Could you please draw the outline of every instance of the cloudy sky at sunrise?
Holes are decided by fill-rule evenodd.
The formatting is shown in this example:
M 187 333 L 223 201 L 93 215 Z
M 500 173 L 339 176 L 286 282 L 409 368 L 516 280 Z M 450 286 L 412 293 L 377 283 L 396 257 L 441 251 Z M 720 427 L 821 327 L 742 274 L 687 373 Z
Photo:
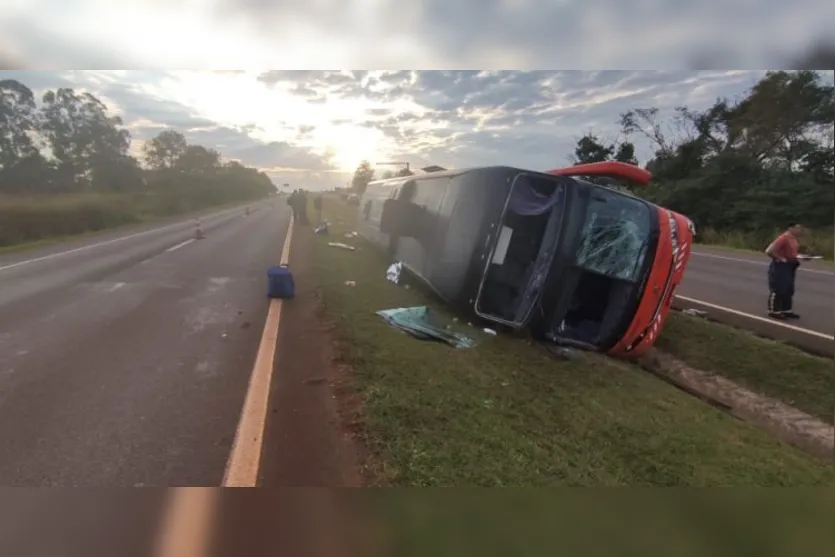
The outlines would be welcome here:
M 618 138 L 617 115 L 631 108 L 655 106 L 667 111 L 680 104 L 702 109 L 720 95 L 732 99 L 744 94 L 765 72 L 710 68 L 751 67 L 784 67 L 834 36 L 835 12 L 826 0 L 753 0 L 688 2 L 684 0 L 604 0 L 592 3 L 573 0 L 432 0 L 410 3 L 382 0 L 187 0 L 178 3 L 159 0 L 0 0 L 0 65 L 3 78 L 19 79 L 40 95 L 47 89 L 69 87 L 92 92 L 123 118 L 134 139 L 134 152 L 139 153 L 142 142 L 167 127 L 182 131 L 191 142 L 219 149 L 224 156 L 266 169 L 274 180 L 324 188 L 343 184 L 359 160 L 409 160 L 415 168 L 428 163 L 451 167 L 502 163 L 541 170 L 565 164 L 577 138 L 591 129 L 609 142 Z M 635 71 L 457 71 L 453 68 L 515 68 L 524 70 L 555 66 L 573 68 L 707 68 Z M 289 71 L 258 68 L 285 67 L 413 67 L 445 71 Z M 134 68 L 130 70 L 51 71 L 59 67 Z M 646 160 L 652 152 L 646 144 L 636 140 L 639 158 Z M 167 67 L 193 68 L 189 70 L 152 70 Z M 242 70 L 211 70 L 218 67 L 246 68 Z
M 610 141 L 618 139 L 618 115 L 631 108 L 653 106 L 669 110 L 682 104 L 698 109 L 710 105 L 717 96 L 740 97 L 764 74 L 759 71 L 368 71 L 28 71 L 4 70 L 0 77 L 19 80 L 31 88 L 39 98 L 46 89 L 69 87 L 94 93 L 121 117 L 134 138 L 133 151 L 140 154 L 142 142 L 169 127 L 183 132 L 190 142 L 218 149 L 223 155 L 266 170 L 277 183 L 289 182 L 316 189 L 343 185 L 359 161 L 409 160 L 415 168 L 435 163 L 449 168 L 500 163 L 539 170 L 566 164 L 578 137 L 590 130 Z M 640 159 L 651 155 L 649 145 L 635 137 Z

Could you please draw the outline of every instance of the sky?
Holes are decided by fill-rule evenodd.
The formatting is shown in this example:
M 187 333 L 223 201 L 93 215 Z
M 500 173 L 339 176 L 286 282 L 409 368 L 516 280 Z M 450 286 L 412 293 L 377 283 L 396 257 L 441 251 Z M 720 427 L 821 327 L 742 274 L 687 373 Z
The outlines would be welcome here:
M 699 109 L 710 105 L 716 97 L 740 98 L 764 73 L 760 71 L 407 71 L 228 71 L 98 71 L 62 71 L 0 70 L 0 78 L 20 80 L 40 97 L 47 90 L 65 86 L 92 93 L 104 101 L 112 113 L 120 116 L 133 138 L 132 152 L 140 156 L 143 142 L 166 128 L 182 132 L 189 142 L 217 149 L 226 157 L 263 169 L 277 184 L 288 183 L 308 189 L 327 189 L 344 185 L 361 159 L 374 163 L 408 161 L 414 169 L 434 164 L 449 168 L 502 164 L 537 170 L 566 166 L 578 138 L 590 130 L 609 142 L 621 139 L 618 116 L 631 108 L 657 107 L 670 116 L 674 107 L 684 105 Z M 639 159 L 646 160 L 653 153 L 649 144 L 636 137 Z M 378 173 L 399 168 L 380 165 Z
M 18 79 L 40 94 L 48 88 L 70 87 L 94 93 L 123 118 L 134 139 L 133 150 L 139 154 L 142 142 L 167 127 L 182 131 L 189 141 L 218 149 L 225 157 L 263 168 L 275 181 L 317 189 L 343 185 L 361 158 L 376 162 L 408 160 L 414 168 L 434 163 L 448 168 L 501 163 L 539 170 L 565 165 L 577 139 L 590 130 L 609 141 L 618 139 L 618 115 L 632 108 L 655 106 L 668 113 L 677 105 L 704 109 L 717 97 L 739 98 L 765 72 L 726 70 L 733 67 L 786 67 L 811 48 L 835 39 L 835 10 L 825 0 L 706 0 L 696 3 L 683 0 L 430 0 L 414 3 L 385 0 L 185 0 L 178 3 L 160 0 L 0 0 L 0 72 L 4 78 Z M 264 70 L 283 66 L 314 68 L 420 68 L 414 71 Z M 638 157 L 645 161 L 653 151 L 638 140 Z M 542 67 L 584 68 L 580 71 L 543 71 Z M 88 71 L 54 70 L 63 67 L 85 67 Z M 605 69 L 642 66 L 643 71 Z

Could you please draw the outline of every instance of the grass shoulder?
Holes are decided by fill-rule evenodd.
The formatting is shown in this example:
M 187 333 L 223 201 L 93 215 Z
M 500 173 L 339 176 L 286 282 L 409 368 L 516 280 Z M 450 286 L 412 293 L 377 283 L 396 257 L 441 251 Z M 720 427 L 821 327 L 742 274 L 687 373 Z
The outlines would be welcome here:
M 376 480 L 382 485 L 415 486 L 615 486 L 818 485 L 834 483 L 832 469 L 701 402 L 630 364 L 590 353 L 575 361 L 557 360 L 539 345 L 505 335 L 482 335 L 477 328 L 458 323 L 460 331 L 477 338 L 479 345 L 470 349 L 454 349 L 440 344 L 416 340 L 389 327 L 375 312 L 382 309 L 429 304 L 441 317 L 452 317 L 417 290 L 391 284 L 384 278 L 387 262 L 379 252 L 359 239 L 345 240 L 342 234 L 353 229 L 356 209 L 328 199 L 324 215 L 332 223 L 330 236 L 318 236 L 314 245 L 314 266 L 327 317 L 332 323 L 363 406 L 365 436 L 369 450 L 385 463 L 386 474 Z M 350 252 L 327 245 L 335 241 L 355 244 L 358 249 Z
M 835 412 L 835 398 L 832 391 L 835 372 L 832 359 L 817 357 L 780 342 L 759 337 L 749 332 L 737 328 L 674 312 L 670 317 L 657 343 L 657 347 L 693 367 L 721 375 L 758 393 L 781 400 L 829 423 L 833 423 Z

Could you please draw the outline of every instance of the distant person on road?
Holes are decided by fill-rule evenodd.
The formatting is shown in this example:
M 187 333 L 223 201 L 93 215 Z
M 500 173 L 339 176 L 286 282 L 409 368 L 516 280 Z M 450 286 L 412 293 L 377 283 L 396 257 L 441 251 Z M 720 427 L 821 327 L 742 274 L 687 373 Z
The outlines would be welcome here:
M 294 190 L 287 198 L 287 204 L 290 206 L 294 220 L 297 221 L 298 219 L 298 190 Z
M 317 224 L 321 224 L 322 220 L 322 205 L 323 201 L 321 192 L 314 199 L 313 204 L 316 215 L 316 220 Z
M 796 273 L 799 266 L 799 251 L 798 236 L 804 231 L 801 224 L 793 224 L 775 239 L 767 248 L 765 252 L 771 259 L 768 270 L 769 297 L 768 302 L 768 316 L 775 319 L 797 319 L 801 317 L 792 310 Z
M 297 200 L 297 210 L 298 214 L 299 222 L 302 226 L 306 226 L 309 222 L 307 210 L 308 208 L 308 203 L 307 194 L 304 189 L 300 189 Z

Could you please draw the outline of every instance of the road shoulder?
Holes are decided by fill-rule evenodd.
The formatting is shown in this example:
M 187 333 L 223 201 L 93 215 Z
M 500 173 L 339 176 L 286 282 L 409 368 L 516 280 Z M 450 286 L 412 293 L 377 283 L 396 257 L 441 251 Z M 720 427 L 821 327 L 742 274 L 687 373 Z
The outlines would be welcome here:
M 345 425 L 336 392 L 344 381 L 345 368 L 337 365 L 332 336 L 317 314 L 318 298 L 311 268 L 312 229 L 296 224 L 289 266 L 293 273 L 296 289 L 295 297 L 283 305 L 270 401 L 270 410 L 265 437 L 265 449 L 260 475 L 260 485 L 268 487 L 350 487 L 362 485 L 357 447 L 349 428 Z

